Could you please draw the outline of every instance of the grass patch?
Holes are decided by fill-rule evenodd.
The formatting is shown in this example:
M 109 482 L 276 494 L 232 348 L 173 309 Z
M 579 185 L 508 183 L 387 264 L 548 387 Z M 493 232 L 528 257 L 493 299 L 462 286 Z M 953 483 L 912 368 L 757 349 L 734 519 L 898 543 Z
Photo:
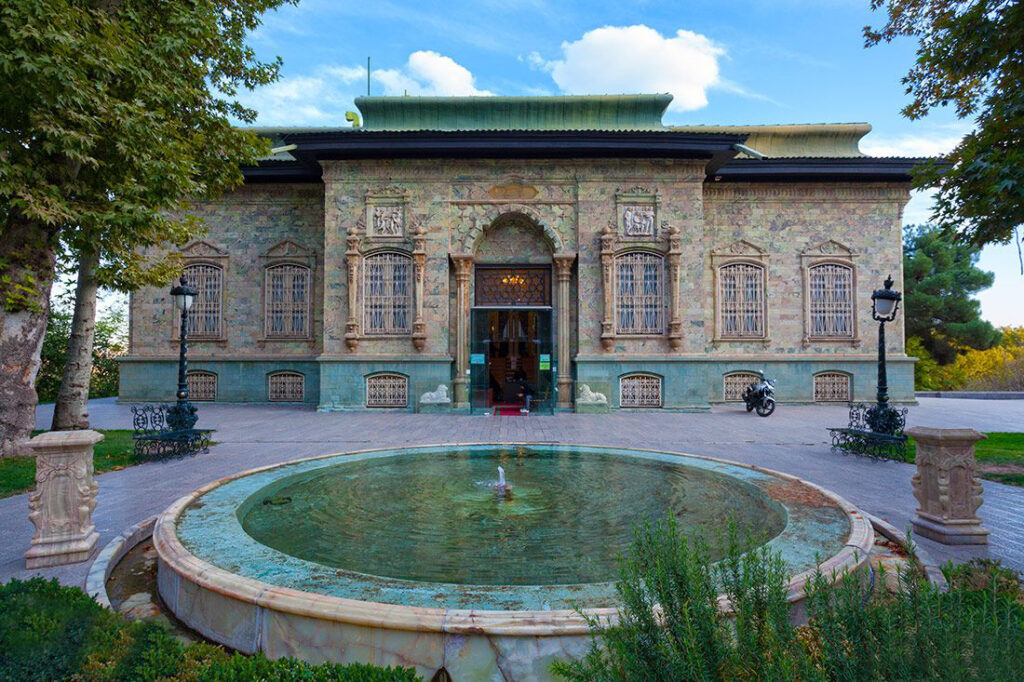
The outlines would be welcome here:
M 1006 484 L 1024 487 L 1024 433 L 1008 432 L 992 432 L 984 434 L 988 437 L 975 444 L 975 456 L 979 463 L 982 478 Z M 914 462 L 916 453 L 916 445 L 913 438 L 908 438 L 907 451 L 907 462 Z
M 94 467 L 95 473 L 121 469 L 138 463 L 135 459 L 131 430 L 98 430 L 106 438 L 94 447 Z M 35 457 L 20 457 L 0 458 L 0 498 L 24 492 L 35 486 Z M 34 436 L 42 432 L 34 432 Z

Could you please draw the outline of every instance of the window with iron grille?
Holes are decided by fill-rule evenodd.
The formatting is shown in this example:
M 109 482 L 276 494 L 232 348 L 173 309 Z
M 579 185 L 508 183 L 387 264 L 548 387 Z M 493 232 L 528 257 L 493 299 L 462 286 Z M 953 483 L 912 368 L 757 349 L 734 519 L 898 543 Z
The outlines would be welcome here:
M 211 372 L 198 370 L 193 370 L 186 373 L 186 382 L 189 393 L 190 400 L 195 401 L 215 401 L 217 396 L 217 374 Z
M 293 264 L 282 264 L 265 268 L 265 335 L 270 338 L 305 338 L 309 336 L 310 280 L 310 268 Z
M 853 317 L 853 271 L 851 267 L 839 264 L 827 263 L 811 267 L 808 272 L 809 298 L 809 337 L 814 338 L 852 338 L 854 334 Z
M 268 378 L 268 396 L 270 402 L 304 402 L 304 375 L 300 373 L 283 371 L 270 374 Z
M 819 402 L 848 402 L 852 401 L 850 378 L 848 374 L 837 372 L 824 372 L 814 376 L 814 401 Z
M 197 340 L 208 338 L 220 338 L 222 334 L 222 299 L 223 271 L 221 267 L 212 264 L 200 263 L 186 266 L 183 272 L 189 285 L 197 290 L 197 294 L 188 313 L 188 339 Z M 180 334 L 180 314 L 175 314 L 176 325 Z
M 364 335 L 403 335 L 411 332 L 410 312 L 412 296 L 412 259 L 404 254 L 388 252 L 373 255 L 366 257 L 363 269 L 363 277 Z
M 637 374 L 620 377 L 620 385 L 619 406 L 626 408 L 657 408 L 662 406 L 662 381 L 660 377 L 651 375 Z
M 742 401 L 742 394 L 745 388 L 751 384 L 761 380 L 761 376 L 755 373 L 749 372 L 736 372 L 725 375 L 724 380 L 724 400 L 728 402 Z
M 664 329 L 664 313 L 665 303 L 663 281 L 663 259 L 660 255 L 644 252 L 629 252 L 615 258 L 616 286 L 616 333 L 621 334 L 661 334 Z
M 408 403 L 407 380 L 405 376 L 394 374 L 378 374 L 366 378 L 366 407 L 406 407 Z
M 764 268 L 759 265 L 744 263 L 733 263 L 721 267 L 719 271 L 719 301 L 721 328 L 720 333 L 721 338 L 761 338 L 765 337 L 764 276 Z

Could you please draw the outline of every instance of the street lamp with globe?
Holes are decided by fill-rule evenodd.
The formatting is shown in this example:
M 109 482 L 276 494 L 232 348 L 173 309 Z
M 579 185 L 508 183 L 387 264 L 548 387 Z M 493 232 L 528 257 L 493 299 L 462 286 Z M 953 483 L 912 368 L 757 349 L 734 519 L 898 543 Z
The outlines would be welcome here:
M 872 295 L 872 318 L 879 323 L 878 344 L 878 371 L 877 404 L 867 411 L 866 420 L 873 431 L 893 435 L 900 426 L 901 414 L 889 406 L 889 401 L 886 370 L 884 323 L 894 321 L 902 296 L 899 291 L 892 289 L 893 281 L 891 275 L 884 281 L 884 288 L 875 290 Z
M 188 286 L 186 276 L 181 276 L 178 285 L 173 287 L 170 292 L 175 307 L 181 314 L 179 352 L 178 385 L 176 396 L 177 401 L 175 405 L 168 409 L 167 422 L 169 428 L 176 431 L 192 429 L 198 419 L 196 407 L 189 402 L 189 393 L 187 385 L 187 351 L 188 313 L 198 293 L 195 288 Z

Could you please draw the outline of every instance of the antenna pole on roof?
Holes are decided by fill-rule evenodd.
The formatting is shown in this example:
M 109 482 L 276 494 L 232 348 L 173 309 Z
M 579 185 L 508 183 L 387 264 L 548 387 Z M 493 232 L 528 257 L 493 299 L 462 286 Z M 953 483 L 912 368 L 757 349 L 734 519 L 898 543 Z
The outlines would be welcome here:
M 371 77 L 370 72 L 370 65 L 371 59 L 369 55 L 367 58 L 367 96 L 369 97 L 371 93 L 370 90 L 370 82 Z

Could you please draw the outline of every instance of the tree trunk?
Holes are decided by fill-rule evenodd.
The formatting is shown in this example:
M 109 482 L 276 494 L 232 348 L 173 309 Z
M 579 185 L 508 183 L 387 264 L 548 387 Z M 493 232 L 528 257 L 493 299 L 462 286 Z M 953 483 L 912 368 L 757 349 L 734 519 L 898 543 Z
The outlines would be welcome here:
M 0 231 L 0 311 L 0 457 L 29 454 L 26 444 L 35 426 L 35 410 L 37 403 L 35 380 L 40 364 L 40 353 L 46 328 L 56 255 L 54 230 L 39 222 L 11 213 Z
M 78 276 L 72 325 L 62 379 L 55 405 L 51 429 L 55 431 L 85 429 L 89 428 L 87 405 L 93 365 L 92 361 L 97 311 L 97 286 L 95 271 L 99 264 L 99 257 L 96 251 L 83 250 L 80 255 Z

